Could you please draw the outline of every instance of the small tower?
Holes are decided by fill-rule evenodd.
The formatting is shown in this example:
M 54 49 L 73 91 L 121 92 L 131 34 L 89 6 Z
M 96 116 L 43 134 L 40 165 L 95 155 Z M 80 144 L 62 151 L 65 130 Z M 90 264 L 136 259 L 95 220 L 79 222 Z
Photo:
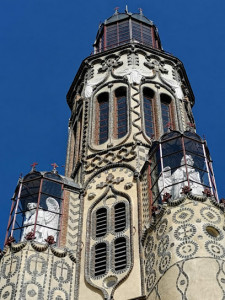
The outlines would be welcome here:
M 94 45 L 94 53 L 83 61 L 67 94 L 67 101 L 71 111 L 65 176 L 58 175 L 55 164 L 51 172 L 38 172 L 34 165 L 31 172 L 19 180 L 13 199 L 6 239 L 5 247 L 1 254 L 0 269 L 0 299 L 54 299 L 137 300 L 202 300 L 223 299 L 225 293 L 224 244 L 224 203 L 219 203 L 211 159 L 206 142 L 197 134 L 192 110 L 195 100 L 182 61 L 163 50 L 156 26 L 140 12 L 131 14 L 126 7 L 125 13 L 119 13 L 119 9 L 99 27 Z

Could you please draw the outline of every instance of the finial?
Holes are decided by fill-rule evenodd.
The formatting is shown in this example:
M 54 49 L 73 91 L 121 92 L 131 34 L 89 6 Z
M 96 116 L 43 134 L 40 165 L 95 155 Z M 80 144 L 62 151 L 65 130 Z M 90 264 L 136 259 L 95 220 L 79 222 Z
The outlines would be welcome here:
M 143 15 L 143 9 L 142 8 L 138 8 L 140 15 Z
M 55 173 L 57 173 L 57 169 L 55 169 L 59 166 L 55 163 L 50 164 L 53 166 L 52 172 Z
M 126 5 L 125 9 L 125 13 L 128 13 L 128 5 Z
M 32 169 L 31 172 L 37 171 L 36 170 L 36 165 L 38 165 L 38 163 L 37 162 L 33 162 L 35 163 L 31 164 Z
M 119 10 L 118 12 L 119 8 L 120 7 L 115 7 L 115 14 L 118 14 Z

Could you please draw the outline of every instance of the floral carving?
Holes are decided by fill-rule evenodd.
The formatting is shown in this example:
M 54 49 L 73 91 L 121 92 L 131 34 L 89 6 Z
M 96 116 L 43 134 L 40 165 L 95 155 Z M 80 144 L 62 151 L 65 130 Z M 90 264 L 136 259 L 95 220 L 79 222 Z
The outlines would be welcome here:
M 188 186 L 184 186 L 182 189 L 181 195 L 182 194 L 187 194 L 191 192 L 189 191 L 193 190 Z
M 28 240 L 34 240 L 35 238 L 35 236 L 34 232 L 30 232 L 26 235 L 25 239 Z
M 44 240 L 50 245 L 52 245 L 56 243 L 54 239 L 54 236 L 51 235 L 47 237 L 48 238 Z
M 121 57 L 118 56 L 110 56 L 112 57 L 108 57 L 102 62 L 102 66 L 103 67 L 99 68 L 98 73 L 103 73 L 107 71 L 108 70 L 114 69 L 122 65 L 123 63 L 124 62 L 119 62 L 119 58 Z

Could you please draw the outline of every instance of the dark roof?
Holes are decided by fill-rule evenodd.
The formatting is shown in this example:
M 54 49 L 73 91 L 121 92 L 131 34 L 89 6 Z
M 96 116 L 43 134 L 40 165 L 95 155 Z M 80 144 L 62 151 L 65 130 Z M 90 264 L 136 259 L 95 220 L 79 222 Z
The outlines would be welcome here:
M 114 15 L 105 20 L 104 24 L 107 25 L 111 23 L 125 19 L 131 18 L 140 21 L 149 25 L 153 25 L 153 22 L 146 17 L 141 13 L 142 14 L 134 13 L 135 14 L 129 13 L 120 13 L 116 12 Z

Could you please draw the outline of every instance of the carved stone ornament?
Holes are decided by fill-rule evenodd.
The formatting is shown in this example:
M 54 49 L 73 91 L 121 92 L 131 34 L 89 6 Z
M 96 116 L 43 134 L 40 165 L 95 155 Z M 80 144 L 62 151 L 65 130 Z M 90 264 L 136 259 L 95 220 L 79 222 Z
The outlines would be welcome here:
M 169 200 L 172 196 L 171 194 L 166 192 L 163 196 L 163 200 L 161 201 L 165 202 L 168 202 Z
M 50 245 L 52 245 L 56 243 L 54 239 L 54 236 L 51 235 L 47 237 L 48 238 L 44 240 Z
M 34 232 L 30 231 L 32 232 L 27 233 L 26 237 L 24 238 L 27 240 L 34 240 L 35 239 L 35 235 Z
M 211 197 L 212 195 L 211 190 L 207 188 L 206 187 L 202 193 L 207 197 Z
M 124 185 L 124 189 L 127 190 L 131 188 L 132 188 L 133 184 L 132 182 L 129 182 Z
M 91 200 L 95 198 L 96 196 L 96 194 L 94 193 L 90 193 L 88 196 L 88 200 Z
M 119 177 L 115 178 L 113 174 L 110 173 L 106 178 L 106 182 L 102 182 L 96 186 L 97 189 L 101 189 L 109 185 L 110 184 L 118 184 L 123 181 L 124 181 L 124 178 L 123 177 Z
M 115 55 L 111 57 L 107 57 L 102 63 L 102 67 L 100 69 L 99 67 L 98 73 L 103 73 L 107 71 L 108 70 L 110 70 L 118 67 L 122 65 L 123 63 L 124 62 L 119 62 L 120 57 Z
M 11 236 L 9 236 L 5 244 L 6 246 L 10 246 L 14 241 L 15 243 L 15 239 Z
M 168 73 L 168 70 L 164 68 L 164 63 L 159 60 L 155 59 L 147 58 L 147 62 L 144 63 L 144 65 L 150 69 L 156 70 L 154 71 L 157 72 L 161 71 L 159 72 L 166 74 Z
M 138 69 L 132 68 L 131 67 L 116 73 L 115 74 L 122 76 L 126 76 L 130 84 L 140 84 L 143 77 L 148 76 L 149 76 L 149 73 L 141 69 Z
M 182 194 L 187 194 L 191 192 L 189 191 L 193 190 L 188 186 L 184 186 L 182 189 L 181 195 Z

